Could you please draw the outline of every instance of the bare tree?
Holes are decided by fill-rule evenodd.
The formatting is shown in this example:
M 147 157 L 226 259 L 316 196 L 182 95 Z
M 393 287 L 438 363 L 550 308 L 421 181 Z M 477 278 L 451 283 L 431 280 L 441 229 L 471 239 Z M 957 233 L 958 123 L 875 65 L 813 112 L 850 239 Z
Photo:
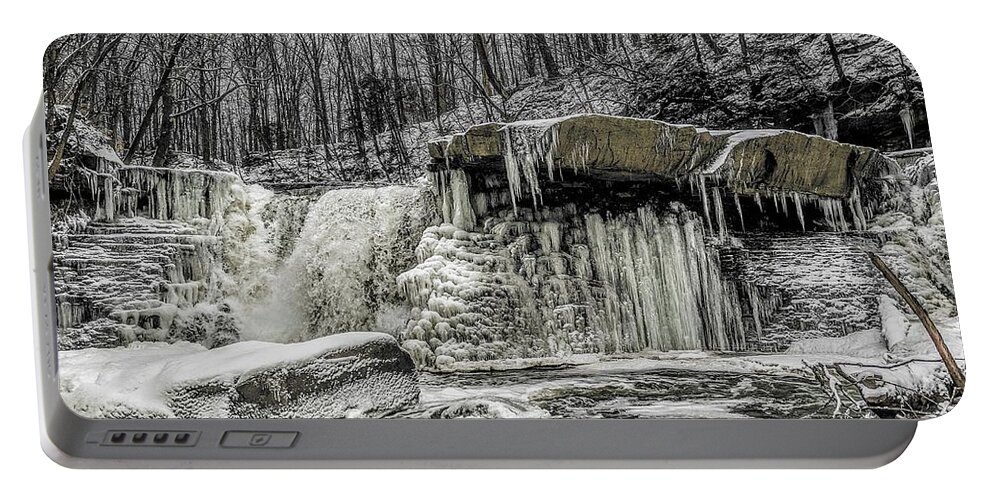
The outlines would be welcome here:
M 151 101 L 143 117 L 123 159 L 125 163 L 130 163 L 133 159 L 151 121 L 160 100 L 168 87 L 170 75 L 175 65 L 178 55 L 183 43 L 186 38 L 186 34 L 179 34 L 175 39 L 167 62 L 163 71 L 157 87 L 152 96 Z
M 68 141 L 69 136 L 72 132 L 75 119 L 78 113 L 80 101 L 83 91 L 92 80 L 99 66 L 124 36 L 120 35 L 105 43 L 102 35 L 97 35 L 102 38 L 93 59 L 76 84 L 65 126 L 48 169 L 49 180 L 54 179 L 59 171 Z

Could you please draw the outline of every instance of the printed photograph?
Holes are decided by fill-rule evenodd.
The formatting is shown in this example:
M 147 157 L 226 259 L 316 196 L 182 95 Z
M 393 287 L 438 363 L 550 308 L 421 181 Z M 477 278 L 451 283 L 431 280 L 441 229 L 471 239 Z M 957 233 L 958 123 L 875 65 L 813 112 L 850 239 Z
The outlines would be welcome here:
M 60 392 L 71 410 L 90 418 L 886 418 L 925 419 L 949 412 L 965 387 L 965 362 L 921 79 L 901 50 L 882 38 L 860 34 L 189 34 L 75 34 L 56 39 L 47 49 L 43 64 Z

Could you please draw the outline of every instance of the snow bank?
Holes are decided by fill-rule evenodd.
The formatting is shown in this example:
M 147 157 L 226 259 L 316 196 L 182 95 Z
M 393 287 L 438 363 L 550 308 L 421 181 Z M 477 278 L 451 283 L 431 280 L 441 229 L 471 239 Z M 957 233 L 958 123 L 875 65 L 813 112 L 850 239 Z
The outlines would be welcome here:
M 68 351 L 60 353 L 59 368 L 63 398 L 70 408 L 87 417 L 104 418 L 328 418 L 348 416 L 377 416 L 397 411 L 416 401 L 418 396 L 417 382 L 412 361 L 391 336 L 379 333 L 346 333 L 295 344 L 279 344 L 249 341 L 209 350 L 198 344 L 182 342 L 175 343 L 139 342 L 123 348 Z

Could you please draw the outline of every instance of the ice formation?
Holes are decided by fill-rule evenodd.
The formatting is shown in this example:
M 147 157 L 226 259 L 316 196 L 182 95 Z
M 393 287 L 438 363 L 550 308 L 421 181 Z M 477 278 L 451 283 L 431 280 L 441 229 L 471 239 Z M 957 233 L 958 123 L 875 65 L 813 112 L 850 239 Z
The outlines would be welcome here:
M 396 279 L 415 311 L 404 338 L 419 364 L 448 364 L 469 360 L 682 349 L 783 349 L 799 339 L 840 335 L 879 324 L 876 314 L 879 278 L 866 263 L 861 249 L 876 241 L 849 234 L 864 231 L 884 199 L 902 200 L 895 163 L 873 151 L 791 131 L 773 130 L 718 132 L 652 121 L 589 115 L 547 120 L 478 126 L 430 145 L 437 162 L 430 171 L 445 225 L 428 228 L 417 250 L 419 264 Z M 641 204 L 618 201 L 641 198 Z
M 198 219 L 216 219 L 222 217 L 231 197 L 230 190 L 232 185 L 240 181 L 234 174 L 216 171 L 119 165 L 111 172 L 102 172 L 85 169 L 79 170 L 89 183 L 89 190 L 95 198 L 97 209 L 94 219 L 112 221 L 119 217 L 130 218 L 141 216 L 152 219 L 192 221 Z
M 778 130 L 716 132 L 652 121 L 587 115 L 513 124 L 487 124 L 433 143 L 426 184 L 275 193 L 220 172 L 100 165 L 81 172 L 93 211 L 59 219 L 55 233 L 59 321 L 66 347 L 113 346 L 136 340 L 194 341 L 211 348 L 239 340 L 299 342 L 356 330 L 386 332 L 396 337 L 417 366 L 441 371 L 539 365 L 602 355 L 688 350 L 762 350 L 814 356 L 830 353 L 870 357 L 920 354 L 927 344 L 862 253 L 870 247 L 888 260 L 930 311 L 955 333 L 955 309 L 931 157 L 925 151 L 903 160 L 907 175 L 876 152 L 813 136 Z M 468 398 L 446 406 L 439 414 L 501 414 L 510 408 Z M 913 374 L 940 379 L 917 366 Z
M 631 176 L 648 174 L 680 185 L 689 177 L 689 188 L 700 196 L 708 229 L 721 239 L 726 239 L 727 217 L 723 203 L 733 197 L 739 212 L 740 226 L 744 226 L 739 195 L 751 195 L 760 211 L 764 200 L 771 200 L 777 209 L 793 216 L 803 231 L 813 222 L 833 231 L 864 230 L 882 196 L 865 199 L 863 185 L 868 183 L 874 192 L 888 189 L 885 185 L 896 173 L 897 165 L 874 150 L 832 141 L 833 110 L 829 106 L 823 116 L 831 116 L 823 131 L 829 139 L 783 130 L 709 131 L 695 127 L 645 120 L 597 115 L 578 115 L 546 120 L 481 125 L 431 143 L 431 153 L 444 167 L 438 175 L 451 176 L 460 169 L 475 169 L 497 157 L 503 163 L 511 206 L 516 210 L 521 199 L 529 197 L 535 210 L 543 201 L 542 183 L 554 183 L 564 167 L 574 172 L 612 173 Z
M 562 356 L 585 353 L 637 352 L 642 350 L 699 349 L 727 350 L 743 347 L 743 333 L 735 289 L 721 277 L 716 253 L 706 245 L 700 220 L 677 204 L 663 211 L 647 206 L 620 215 L 582 214 L 574 204 L 552 208 L 507 210 L 489 214 L 476 231 L 468 231 L 449 223 L 427 229 L 417 249 L 419 265 L 397 277 L 397 283 L 416 313 L 407 331 L 405 347 L 416 352 L 415 359 L 423 363 L 521 357 Z
M 228 173 L 193 169 L 185 170 L 122 165 L 119 159 L 106 158 L 96 164 L 96 171 L 81 165 L 74 170 L 91 197 L 92 211 L 90 215 L 67 217 L 66 223 L 56 223 L 53 234 L 57 305 L 61 348 L 121 345 L 134 340 L 191 340 L 211 347 L 236 341 L 238 328 L 222 302 L 232 281 L 225 266 L 246 235 L 234 235 L 249 205 L 238 177 Z

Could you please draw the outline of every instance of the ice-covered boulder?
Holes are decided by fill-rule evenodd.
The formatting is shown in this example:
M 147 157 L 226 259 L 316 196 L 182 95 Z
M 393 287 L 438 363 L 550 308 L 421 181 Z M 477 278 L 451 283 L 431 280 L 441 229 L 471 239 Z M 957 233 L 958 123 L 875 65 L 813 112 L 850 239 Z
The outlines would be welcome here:
M 419 392 L 414 364 L 392 336 L 379 333 L 343 333 L 296 344 L 278 344 L 262 342 L 242 342 L 211 350 L 192 343 L 137 342 L 123 348 L 68 351 L 60 353 L 59 366 L 63 399 L 72 409 L 84 416 L 98 418 L 330 418 L 386 415 L 405 408 L 417 401 Z

